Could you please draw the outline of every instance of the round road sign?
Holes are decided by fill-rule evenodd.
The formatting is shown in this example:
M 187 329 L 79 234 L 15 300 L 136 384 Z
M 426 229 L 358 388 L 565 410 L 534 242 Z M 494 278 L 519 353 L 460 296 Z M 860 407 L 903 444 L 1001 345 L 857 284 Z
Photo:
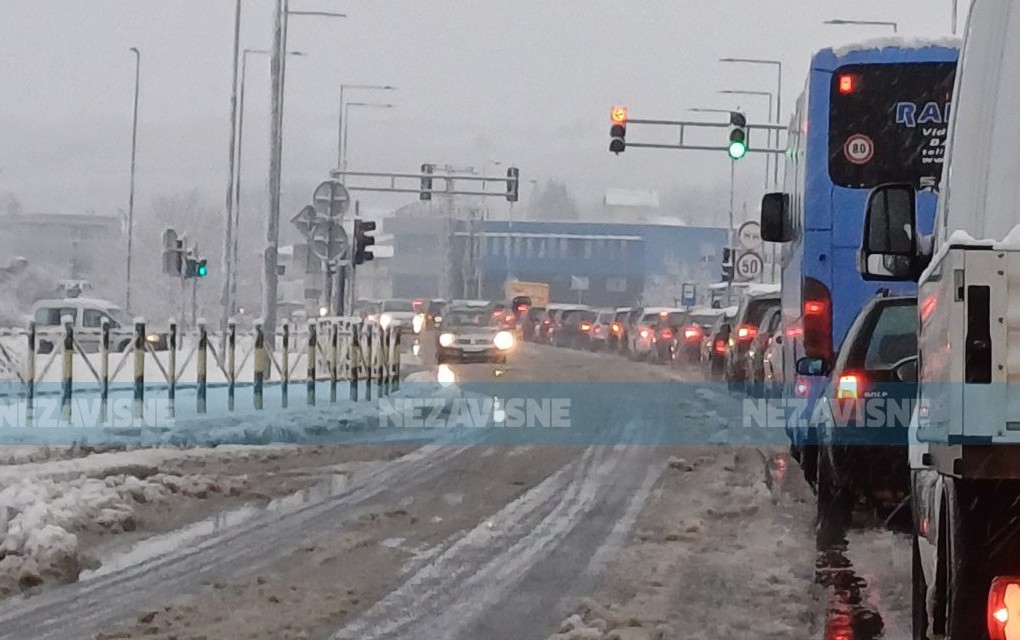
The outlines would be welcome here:
M 348 191 L 343 184 L 335 181 L 325 181 L 316 188 L 313 194 L 313 204 L 317 211 L 325 215 L 336 217 L 344 214 L 348 211 L 350 204 L 350 199 Z
M 735 266 L 735 274 L 741 281 L 750 281 L 759 278 L 763 272 L 763 260 L 761 256 L 754 252 L 745 252 L 738 257 Z
M 849 137 L 844 144 L 844 154 L 847 160 L 853 164 L 862 165 L 866 164 L 872 160 L 874 156 L 874 142 L 870 137 L 862 134 L 856 134 Z
M 757 249 L 761 244 L 761 234 L 760 223 L 753 221 L 749 221 L 742 224 L 738 230 L 738 240 L 743 248 L 750 250 Z

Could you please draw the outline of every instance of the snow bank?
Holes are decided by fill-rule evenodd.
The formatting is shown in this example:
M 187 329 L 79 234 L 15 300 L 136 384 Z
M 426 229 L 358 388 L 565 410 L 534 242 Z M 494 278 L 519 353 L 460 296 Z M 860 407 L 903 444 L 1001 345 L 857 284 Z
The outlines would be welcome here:
M 237 494 L 244 485 L 244 478 L 219 480 L 206 476 L 180 476 L 168 474 L 155 474 L 145 478 L 122 474 L 100 478 L 86 477 L 63 481 L 42 477 L 25 477 L 0 489 L 0 598 L 47 583 L 65 583 L 75 581 L 87 561 L 81 554 L 79 535 L 88 532 L 106 532 L 117 533 L 134 530 L 137 526 L 135 506 L 142 503 L 157 503 L 175 495 L 204 499 L 213 494 Z

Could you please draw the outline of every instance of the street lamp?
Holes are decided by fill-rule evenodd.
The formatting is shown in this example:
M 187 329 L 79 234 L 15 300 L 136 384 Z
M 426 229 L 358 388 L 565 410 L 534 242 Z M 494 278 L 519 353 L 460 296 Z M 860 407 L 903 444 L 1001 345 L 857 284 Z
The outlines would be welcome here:
M 838 19 L 832 19 L 824 22 L 824 24 L 831 25 L 845 25 L 868 26 L 883 26 L 892 27 L 893 33 L 898 33 L 898 23 L 889 21 L 850 20 Z
M 266 241 L 263 259 L 262 315 L 264 330 L 268 336 L 275 336 L 278 286 L 278 254 L 281 198 L 283 137 L 282 132 L 285 86 L 286 58 L 289 19 L 290 15 L 299 15 L 336 18 L 346 18 L 345 14 L 319 11 L 293 12 L 289 10 L 289 0 L 275 0 L 273 14 L 273 38 L 271 72 L 271 110 L 268 188 L 268 200 L 266 224 Z
M 782 62 L 778 60 L 749 58 L 745 58 L 725 57 L 718 61 L 725 63 L 732 63 L 762 65 L 771 65 L 777 67 L 777 88 L 775 93 L 776 99 L 775 122 L 780 123 L 782 119 Z M 779 163 L 775 161 L 773 169 L 773 182 L 778 185 L 778 169 Z
M 348 109 L 351 107 L 374 108 L 381 108 L 390 109 L 395 108 L 394 104 L 387 103 L 363 102 L 349 102 L 344 105 L 343 112 L 343 143 L 341 151 L 341 161 L 340 165 L 342 170 L 346 170 L 347 166 L 347 153 L 349 120 Z
M 238 111 L 236 155 L 235 168 L 237 177 L 234 181 L 233 204 L 233 232 L 230 269 L 228 275 L 230 282 L 230 289 L 228 307 L 228 314 L 233 316 L 236 303 L 237 282 L 239 263 L 239 223 L 241 215 L 241 179 L 242 173 L 244 118 L 245 108 L 247 63 L 249 54 L 258 55 L 269 55 L 271 51 L 264 49 L 247 49 L 243 51 L 241 67 L 240 92 Z M 306 53 L 299 51 L 290 51 L 286 55 L 295 56 L 306 56 Z
M 133 243 L 133 225 L 134 205 L 136 162 L 137 134 L 140 73 L 140 52 L 138 48 L 132 46 L 129 50 L 135 54 L 135 79 L 133 109 L 132 139 L 128 213 L 126 285 L 125 308 L 131 310 L 131 274 Z
M 339 100 L 338 135 L 338 153 L 337 166 L 342 167 L 344 140 L 344 132 L 343 134 L 345 116 L 344 115 L 344 90 L 396 91 L 395 86 L 385 85 L 361 84 L 340 84 Z

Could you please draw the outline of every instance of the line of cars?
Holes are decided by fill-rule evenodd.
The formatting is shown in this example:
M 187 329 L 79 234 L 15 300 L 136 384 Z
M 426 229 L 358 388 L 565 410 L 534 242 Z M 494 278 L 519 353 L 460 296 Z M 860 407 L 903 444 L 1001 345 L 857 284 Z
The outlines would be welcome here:
M 525 340 L 562 347 L 619 353 L 632 359 L 681 367 L 700 367 L 707 380 L 725 380 L 734 388 L 746 385 L 757 395 L 764 395 L 765 389 L 782 385 L 782 351 L 773 347 L 777 342 L 781 345 L 779 287 L 774 285 L 754 285 L 744 290 L 739 305 L 723 308 L 628 307 L 603 309 L 574 304 L 549 304 L 546 308 L 535 307 L 529 308 L 522 321 L 522 335 Z

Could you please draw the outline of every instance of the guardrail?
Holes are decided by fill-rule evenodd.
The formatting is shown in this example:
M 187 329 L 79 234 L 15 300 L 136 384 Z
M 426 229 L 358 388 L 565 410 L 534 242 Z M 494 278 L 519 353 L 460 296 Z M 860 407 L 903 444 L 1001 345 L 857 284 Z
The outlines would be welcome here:
M 286 321 L 274 337 L 267 337 L 260 322 L 249 332 L 240 332 L 232 321 L 223 334 L 211 332 L 202 320 L 195 331 L 183 333 L 172 319 L 164 333 L 149 333 L 144 319 L 137 319 L 129 332 L 104 321 L 101 329 L 79 329 L 66 317 L 62 326 L 42 329 L 32 322 L 26 330 L 0 330 L 0 379 L 0 411 L 20 407 L 26 427 L 37 423 L 37 407 L 44 401 L 50 407 L 59 397 L 59 424 L 111 423 L 111 406 L 115 399 L 122 404 L 130 397 L 130 418 L 138 423 L 178 417 L 188 394 L 192 396 L 194 414 L 241 411 L 239 391 L 243 389 L 254 412 L 272 407 L 289 408 L 296 388 L 304 391 L 304 405 L 314 407 L 324 386 L 328 391 L 330 403 L 338 403 L 341 385 L 350 401 L 388 395 L 400 388 L 400 329 L 365 322 L 357 318 L 315 319 L 297 331 Z M 75 405 L 82 397 L 99 402 L 92 421 L 74 415 Z M 158 416 L 146 402 L 154 397 L 161 399 Z M 121 343 L 122 351 L 111 347 L 115 342 Z

